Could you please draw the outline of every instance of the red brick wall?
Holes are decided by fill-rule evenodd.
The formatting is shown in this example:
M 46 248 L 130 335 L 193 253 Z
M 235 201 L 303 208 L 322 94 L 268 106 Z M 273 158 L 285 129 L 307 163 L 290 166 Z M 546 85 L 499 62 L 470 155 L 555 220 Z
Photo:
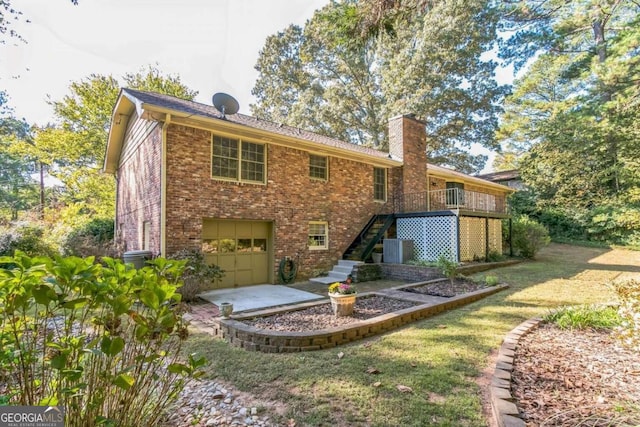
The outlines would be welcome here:
M 428 190 L 426 180 L 427 161 L 426 148 L 426 138 L 425 123 L 416 119 L 413 115 L 402 115 L 390 119 L 389 124 L 389 150 L 391 155 L 395 158 L 402 159 L 404 163 L 394 182 L 394 188 L 395 194 L 400 194 L 423 193 Z
M 116 213 L 116 241 L 123 251 L 142 250 L 142 221 L 150 221 L 150 251 L 155 255 L 160 254 L 161 163 L 161 124 L 144 120 L 137 119 L 134 114 L 129 123 L 117 173 L 117 191 L 118 197 Z
M 183 248 L 201 248 L 202 219 L 240 219 L 272 222 L 274 231 L 274 275 L 283 256 L 300 256 L 298 279 L 308 277 L 317 269 L 329 269 L 337 261 L 371 216 L 381 208 L 380 203 L 373 200 L 373 165 L 329 157 L 329 180 L 325 182 L 311 179 L 309 175 L 309 152 L 273 145 L 267 145 L 267 183 L 263 185 L 220 181 L 210 178 L 211 158 L 211 132 L 171 124 L 167 132 L 167 248 L 168 255 Z M 309 221 L 327 221 L 329 225 L 329 250 L 308 250 L 308 225 Z

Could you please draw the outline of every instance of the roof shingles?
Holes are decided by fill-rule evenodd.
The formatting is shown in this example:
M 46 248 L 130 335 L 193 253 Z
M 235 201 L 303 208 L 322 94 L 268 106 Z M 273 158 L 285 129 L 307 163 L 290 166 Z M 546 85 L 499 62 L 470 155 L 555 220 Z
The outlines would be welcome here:
M 197 102 L 180 99 L 172 96 L 126 88 L 123 92 L 143 104 L 148 104 L 179 112 L 210 119 L 225 120 L 229 122 L 289 137 L 305 140 L 332 147 L 357 152 L 371 156 L 383 158 L 387 158 L 389 154 L 369 147 L 353 144 L 312 132 L 282 124 L 275 123 L 239 113 L 231 115 L 227 114 L 224 119 L 221 114 L 215 107 Z

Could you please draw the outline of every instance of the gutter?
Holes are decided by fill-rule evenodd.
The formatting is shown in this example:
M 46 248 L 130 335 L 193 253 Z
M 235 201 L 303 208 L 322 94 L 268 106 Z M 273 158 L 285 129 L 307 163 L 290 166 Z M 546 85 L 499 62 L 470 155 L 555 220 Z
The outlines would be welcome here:
M 163 122 L 161 134 L 161 208 L 160 217 L 160 255 L 166 257 L 166 205 L 167 198 L 166 194 L 167 172 L 167 130 L 172 120 L 172 114 L 166 114 Z

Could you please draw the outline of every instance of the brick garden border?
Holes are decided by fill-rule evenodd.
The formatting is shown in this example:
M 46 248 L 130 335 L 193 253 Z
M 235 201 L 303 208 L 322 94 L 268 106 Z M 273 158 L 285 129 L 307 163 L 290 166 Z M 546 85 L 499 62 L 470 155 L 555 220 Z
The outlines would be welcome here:
M 326 304 L 328 300 L 306 303 L 273 310 L 265 310 L 241 316 L 236 316 L 232 319 L 215 319 L 213 323 L 213 335 L 226 340 L 232 345 L 250 351 L 259 351 L 267 353 L 285 353 L 320 350 L 334 347 L 390 331 L 406 324 L 432 316 L 442 312 L 468 304 L 510 287 L 506 285 L 500 285 L 456 296 L 437 304 L 429 303 L 420 305 L 386 314 L 345 326 L 306 332 L 292 332 L 274 331 L 255 328 L 246 324 L 241 320 L 285 312 L 299 310 L 316 305 Z M 361 295 L 379 295 L 389 299 L 389 296 L 378 292 L 369 292 Z
M 532 318 L 522 323 L 508 333 L 505 337 L 498 354 L 495 367 L 490 386 L 491 404 L 494 417 L 499 427 L 525 427 L 525 422 L 521 417 L 512 394 L 511 381 L 515 351 L 521 337 L 522 337 L 536 329 L 543 320 L 540 318 Z

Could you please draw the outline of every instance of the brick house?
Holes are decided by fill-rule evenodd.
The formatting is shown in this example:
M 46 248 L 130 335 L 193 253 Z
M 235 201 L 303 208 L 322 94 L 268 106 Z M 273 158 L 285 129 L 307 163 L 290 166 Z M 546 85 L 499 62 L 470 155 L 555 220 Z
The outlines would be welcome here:
M 302 130 L 240 114 L 221 115 L 214 107 L 165 95 L 123 88 L 114 107 L 104 166 L 105 172 L 115 174 L 117 185 L 116 216 L 116 240 L 124 251 L 149 250 L 155 255 L 169 256 L 182 249 L 202 249 L 209 262 L 220 265 L 226 272 L 222 287 L 278 282 L 278 267 L 286 256 L 298 261 L 298 280 L 327 270 L 341 258 L 368 260 L 373 249 L 384 238 L 414 239 L 417 256 L 434 260 L 441 252 L 459 260 L 483 257 L 491 250 L 501 251 L 501 219 L 506 217 L 506 196 L 510 190 L 506 187 L 440 167 L 427 165 L 425 125 L 409 114 L 392 118 L 389 123 L 390 153 L 348 143 Z

